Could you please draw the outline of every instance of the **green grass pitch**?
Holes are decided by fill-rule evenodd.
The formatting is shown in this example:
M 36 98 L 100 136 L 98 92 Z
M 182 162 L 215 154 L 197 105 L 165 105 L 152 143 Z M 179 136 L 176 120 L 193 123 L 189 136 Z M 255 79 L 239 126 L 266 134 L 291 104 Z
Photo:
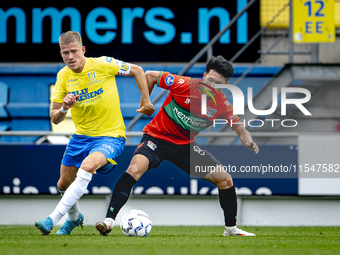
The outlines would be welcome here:
M 263 255 L 268 254 L 272 255 L 287 254 L 291 255 L 310 254 L 340 254 L 340 227 L 241 227 L 245 230 L 256 233 L 257 237 L 246 237 L 238 236 L 222 237 L 223 227 L 192 227 L 182 226 L 170 227 L 154 226 L 149 236 L 143 238 L 125 237 L 117 226 L 113 230 L 111 236 L 106 237 L 100 236 L 93 226 L 85 226 L 83 230 L 79 227 L 74 230 L 70 236 L 55 236 L 58 226 L 47 236 L 42 236 L 39 231 L 32 226 L 0 226 L 0 254 L 6 255 L 19 254 L 49 255 L 53 254 L 60 255 L 70 254 L 75 255 L 98 254 L 102 255 L 107 254 L 113 255 L 120 254 L 159 254 L 163 255 L 172 254 L 198 255 L 203 254 L 259 254 Z

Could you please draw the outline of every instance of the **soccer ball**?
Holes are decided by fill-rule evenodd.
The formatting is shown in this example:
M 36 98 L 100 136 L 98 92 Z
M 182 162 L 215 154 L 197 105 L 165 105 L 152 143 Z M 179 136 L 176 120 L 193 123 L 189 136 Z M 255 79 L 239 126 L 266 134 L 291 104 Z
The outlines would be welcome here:
M 125 236 L 141 237 L 145 237 L 146 236 L 150 233 L 152 226 L 151 220 L 150 218 L 144 211 L 135 209 L 131 210 L 124 214 L 121 220 L 120 225 L 122 231 Z

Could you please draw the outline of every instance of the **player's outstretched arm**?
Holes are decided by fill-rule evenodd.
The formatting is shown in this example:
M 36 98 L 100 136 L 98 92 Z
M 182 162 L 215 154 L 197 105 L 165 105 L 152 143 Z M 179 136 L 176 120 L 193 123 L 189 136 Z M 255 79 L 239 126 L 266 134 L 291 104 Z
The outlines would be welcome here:
M 157 82 L 158 76 L 159 78 L 160 71 L 146 71 L 145 74 L 148 86 L 150 96 L 152 92 L 152 91 L 154 87 L 154 86 Z
M 67 94 L 64 98 L 62 103 L 53 102 L 52 106 L 51 115 L 51 120 L 54 124 L 58 124 L 64 120 L 66 116 L 68 110 L 75 105 L 75 104 L 79 98 L 79 95 L 75 96 L 72 94 Z
M 130 64 L 131 66 L 131 70 L 129 76 L 133 76 L 141 93 L 141 102 L 140 107 L 137 111 L 138 113 L 142 113 L 148 116 L 150 116 L 154 113 L 155 109 L 153 105 L 150 100 L 150 95 L 145 75 L 143 70 L 142 67 L 138 66 L 139 65 Z
M 243 126 L 244 125 L 239 125 L 235 130 L 235 131 L 239 137 L 241 141 L 247 148 L 252 150 L 253 151 L 257 154 L 259 151 L 259 149 L 257 145 L 252 139 L 251 135 L 250 134 Z

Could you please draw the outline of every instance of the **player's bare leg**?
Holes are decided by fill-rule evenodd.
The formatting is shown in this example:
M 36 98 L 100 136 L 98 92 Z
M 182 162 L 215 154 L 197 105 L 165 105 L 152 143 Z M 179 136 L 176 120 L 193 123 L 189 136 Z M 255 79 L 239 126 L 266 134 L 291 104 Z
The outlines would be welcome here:
M 133 186 L 139 179 L 148 169 L 149 164 L 149 160 L 145 156 L 140 154 L 133 155 L 133 157 L 127 170 L 121 177 L 118 181 L 113 191 L 110 203 L 108 209 L 105 221 L 98 221 L 95 226 L 101 235 L 109 236 L 114 225 L 114 221 L 119 211 L 124 205 L 127 201 L 130 195 Z
M 130 174 L 137 182 L 143 174 L 148 170 L 149 162 L 148 158 L 143 155 L 139 154 L 135 155 L 134 155 L 126 172 Z
M 73 166 L 66 166 L 62 164 L 61 163 L 60 172 L 60 177 L 58 181 L 57 186 L 60 191 L 66 191 L 66 190 L 74 180 L 75 180 L 78 169 L 77 167 Z

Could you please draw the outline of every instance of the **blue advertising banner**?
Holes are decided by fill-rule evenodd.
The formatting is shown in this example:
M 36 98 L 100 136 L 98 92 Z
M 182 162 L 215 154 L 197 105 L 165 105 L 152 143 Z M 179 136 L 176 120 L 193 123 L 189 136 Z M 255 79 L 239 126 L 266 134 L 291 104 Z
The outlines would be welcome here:
M 42 1 L 26 2 L 21 5 L 15 5 L 11 2 L 2 2 L 0 8 L 0 46 L 2 50 L 1 61 L 61 62 L 58 43 L 60 34 L 69 30 L 78 31 L 83 36 L 83 43 L 87 48 L 87 56 L 92 57 L 105 55 L 126 61 L 150 62 L 154 61 L 163 62 L 181 62 L 190 61 L 195 55 L 206 44 L 222 29 L 226 26 L 235 15 L 247 4 L 248 0 L 232 0 L 221 2 L 205 1 L 194 1 L 184 5 L 176 2 L 140 1 L 137 6 L 130 1 L 102 1 L 98 0 L 71 6 L 68 2 Z M 259 15 L 259 2 L 257 1 L 252 7 L 239 18 L 234 26 L 224 34 L 214 46 L 214 55 L 222 55 L 229 60 L 260 28 Z M 261 39 L 257 39 L 250 47 L 237 61 L 242 62 L 254 62 L 257 58 Z
M 237 171 L 250 171 L 251 167 L 255 172 L 261 166 L 258 177 L 252 174 L 248 176 L 247 172 L 233 179 L 238 195 L 298 195 L 297 174 L 279 175 L 266 175 L 270 168 L 272 172 L 283 170 L 291 165 L 297 165 L 297 154 L 295 146 L 262 146 L 260 153 L 256 155 L 242 146 L 202 146 L 215 156 L 225 166 L 229 166 Z M 2 161 L 1 168 L 2 175 L 0 179 L 0 194 L 59 194 L 56 185 L 59 178 L 60 163 L 65 149 L 65 145 L 0 145 L 0 153 Z M 134 187 L 133 194 L 166 195 L 217 195 L 218 191 L 215 186 L 205 181 L 191 177 L 175 166 L 168 162 L 163 162 L 159 168 L 150 170 L 144 174 Z M 110 194 L 117 181 L 127 168 L 129 164 L 136 146 L 126 146 L 121 156 L 117 159 L 118 165 L 112 172 L 106 175 L 96 174 L 88 186 L 88 194 Z

